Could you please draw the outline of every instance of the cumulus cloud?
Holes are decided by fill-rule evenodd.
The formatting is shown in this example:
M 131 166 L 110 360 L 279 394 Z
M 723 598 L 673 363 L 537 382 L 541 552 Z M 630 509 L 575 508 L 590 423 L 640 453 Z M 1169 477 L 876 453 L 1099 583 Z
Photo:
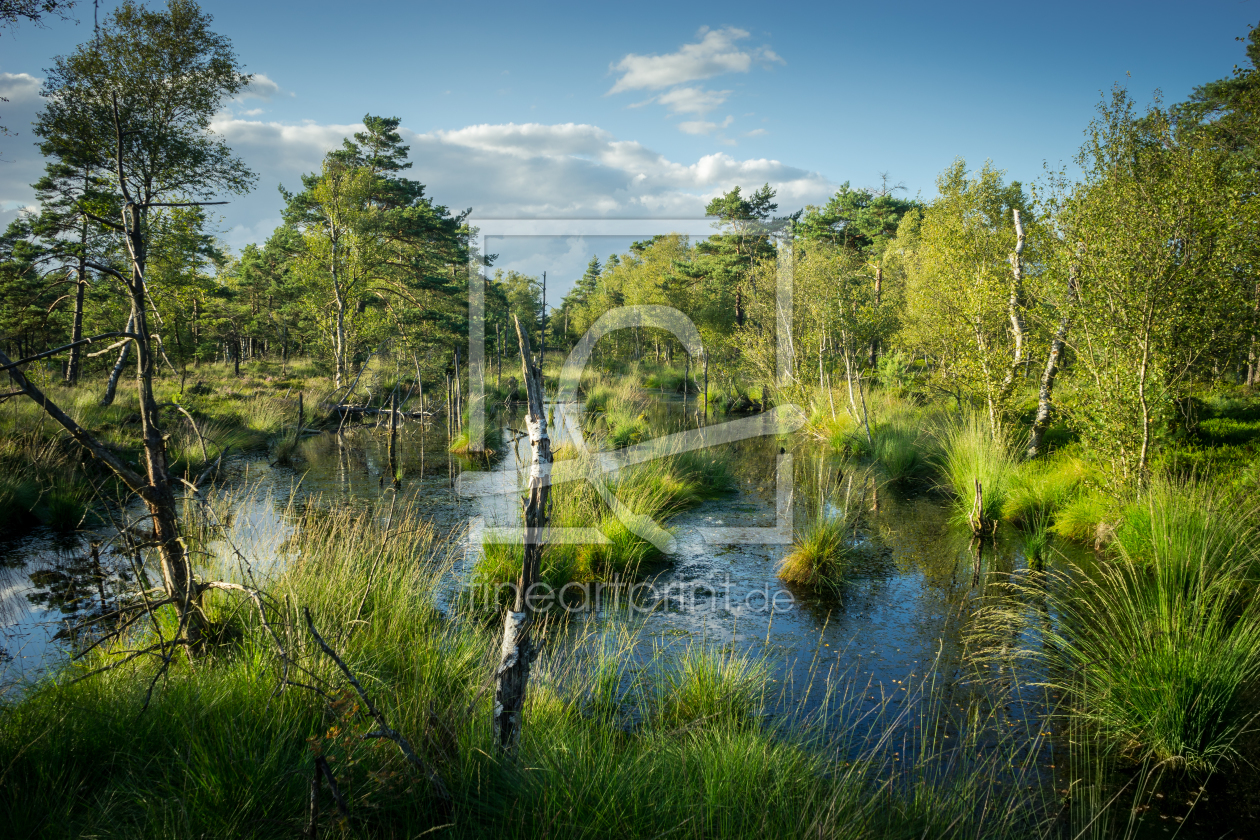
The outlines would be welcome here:
M 753 188 L 767 182 L 777 189 L 784 209 L 824 203 L 837 187 L 821 174 L 770 158 L 740 158 L 722 151 L 689 161 L 674 160 L 638 142 L 622 140 L 594 124 L 502 123 L 416 133 L 404 127 L 399 131 L 411 150 L 412 167 L 407 174 L 427 185 L 427 195 L 456 211 L 471 207 L 475 219 L 702 219 L 707 201 L 737 185 Z M 222 114 L 210 126 L 260 176 L 257 188 L 247 196 L 223 195 L 231 203 L 218 209 L 224 241 L 235 250 L 266 239 L 279 223 L 282 200 L 275 186 L 299 189 L 301 174 L 317 171 L 325 154 L 364 126 L 358 124 L 282 123 Z M 514 237 L 522 241 L 491 248 L 503 256 L 498 265 L 535 273 L 547 267 L 557 273 L 557 294 L 563 294 L 568 269 L 580 270 L 595 250 L 602 255 L 626 248 L 629 242 L 583 243 L 570 238 Z M 44 164 L 26 137 L 5 139 L 0 147 L 13 165 L 0 163 L 0 199 L 7 218 L 35 198 L 30 187 Z
M 749 50 L 740 48 L 735 42 L 749 38 L 750 32 L 730 26 L 714 30 L 704 27 L 699 31 L 700 40 L 695 43 L 685 44 L 675 52 L 662 55 L 641 55 L 630 53 L 610 68 L 612 72 L 621 74 L 608 93 L 612 94 L 637 89 L 657 90 L 731 72 L 747 73 L 754 62 L 769 63 L 784 63 L 782 58 L 765 46 Z
M 629 106 L 638 107 L 654 102 L 667 106 L 671 115 L 688 114 L 701 118 L 727 101 L 732 90 L 712 90 L 688 83 L 728 73 L 747 73 L 754 64 L 786 63 L 774 51 L 764 46 L 747 50 L 736 43 L 750 37 L 747 31 L 730 26 L 715 30 L 704 27 L 698 33 L 700 41 L 683 45 L 677 52 L 661 55 L 628 54 L 610 70 L 621 74 L 607 94 L 613 94 L 630 90 L 652 90 L 671 89 Z M 677 127 L 686 134 L 709 134 L 718 128 L 729 125 L 729 121 L 720 125 L 700 118 L 680 123 Z
M 0 229 L 4 229 L 22 210 L 33 206 L 34 194 L 29 185 L 40 177 L 44 162 L 35 147 L 35 139 L 30 130 L 30 124 L 36 117 L 42 102 L 39 92 L 42 80 L 29 74 L 0 72 L 0 95 L 9 101 L 0 103 L 0 124 L 8 128 L 11 136 L 0 136 Z
M 277 83 L 266 75 L 261 73 L 254 73 L 249 85 L 235 98 L 239 101 L 250 99 L 258 99 L 269 102 L 273 97 L 281 95 L 296 96 L 291 92 L 283 91 Z
M 400 134 L 411 147 L 412 177 L 425 183 L 434 199 L 457 210 L 472 206 L 476 218 L 701 218 L 708 199 L 738 184 L 748 187 L 768 182 L 779 189 L 784 205 L 824 202 L 836 187 L 822 175 L 770 159 L 740 159 L 725 153 L 709 154 L 689 163 L 671 160 L 638 142 L 621 140 L 593 124 L 506 123 L 474 125 L 458 129 L 416 133 L 402 127 Z M 217 119 L 212 127 L 263 177 L 258 190 L 226 212 L 234 222 L 247 227 L 278 212 L 278 196 L 268 186 L 280 181 L 292 190 L 302 173 L 317 170 L 324 154 L 362 126 L 356 125 L 285 124 L 236 118 Z M 255 204 L 264 205 L 242 218 L 237 213 Z
M 20 73 L 16 74 L 5 72 L 0 72 L 0 96 L 13 101 L 36 101 L 42 81 L 28 73 Z

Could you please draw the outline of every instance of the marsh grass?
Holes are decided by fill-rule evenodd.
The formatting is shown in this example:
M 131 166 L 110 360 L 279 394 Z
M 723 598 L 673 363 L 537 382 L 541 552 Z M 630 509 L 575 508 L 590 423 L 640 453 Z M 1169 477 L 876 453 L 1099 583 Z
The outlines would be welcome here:
M 682 392 L 685 378 L 685 369 L 662 365 L 658 366 L 650 363 L 645 365 L 642 374 L 642 384 L 645 389 L 671 394 Z M 696 389 L 693 383 L 688 382 L 689 388 L 694 393 Z
M 1101 546 L 1109 539 L 1121 506 L 1117 500 L 1098 489 L 1088 489 L 1066 502 L 1056 511 L 1051 529 L 1054 533 L 1076 542 Z
M 243 368 L 241 378 L 230 375 L 231 366 L 209 365 L 188 370 L 192 381 L 166 376 L 156 379 L 155 394 L 160 403 L 178 403 L 195 419 L 196 432 L 185 414 L 172 407 L 163 407 L 162 424 L 167 436 L 167 455 L 174 474 L 195 476 L 225 451 L 245 452 L 285 446 L 283 438 L 296 421 L 296 387 L 321 388 L 320 379 L 282 381 L 271 375 L 280 366 L 259 363 Z M 8 474 L 0 482 L 0 523 L 17 532 L 40 523 L 61 531 L 75 530 L 90 516 L 97 488 L 109 490 L 116 483 L 109 472 L 97 464 L 29 399 L 15 397 L 0 410 L 0 469 Z M 58 382 L 45 382 L 45 390 L 77 423 L 128 460 L 136 461 L 140 452 L 140 425 L 135 392 L 125 381 L 119 386 L 114 402 L 105 408 L 98 405 L 104 390 L 103 382 L 86 380 L 72 388 Z M 306 405 L 311 412 L 318 401 L 313 391 Z
M 1201 565 L 1210 572 L 1217 569 L 1240 571 L 1239 580 L 1255 580 L 1259 569 L 1250 566 L 1258 556 L 1255 533 L 1255 507 L 1244 498 L 1207 482 L 1160 477 L 1151 481 L 1138 499 L 1123 508 L 1109 550 L 1133 563 L 1155 568 L 1170 567 L 1180 564 Z
M 963 713 L 941 699 L 929 674 L 900 701 L 871 709 L 862 686 L 828 679 L 823 697 L 797 697 L 755 650 L 720 647 L 698 639 L 680 648 L 646 643 L 637 626 L 589 622 L 539 630 L 545 642 L 532 672 L 518 756 L 499 758 L 491 739 L 488 681 L 499 647 L 493 632 L 439 606 L 452 579 L 454 555 L 412 508 L 396 506 L 289 509 L 279 558 L 252 557 L 270 597 L 271 619 L 285 655 L 248 606 L 221 592 L 206 606 L 222 640 L 193 663 L 178 657 L 141 712 L 155 663 L 141 660 L 73 684 L 68 678 L 115 661 L 149 630 L 4 700 L 0 710 L 0 817 L 13 837 L 292 837 L 304 831 L 313 761 L 325 757 L 350 805 L 350 819 L 342 824 L 326 803 L 320 831 L 367 837 L 660 837 L 1014 838 L 1045 835 L 1060 804 L 1042 788 L 1031 758 L 1041 733 L 1015 733 L 992 709 Z M 453 801 L 444 806 L 388 741 L 360 737 L 375 726 L 303 628 L 302 607 L 309 607 L 319 630 L 360 678 L 389 721 L 441 775 Z M 283 676 L 320 687 L 324 695 L 279 682 Z
M 844 514 L 821 514 L 812 518 L 808 524 L 794 533 L 792 549 L 784 558 L 778 572 L 779 577 L 787 582 L 815 588 L 839 589 L 847 582 L 852 572 L 856 551 L 852 544 L 852 528 Z
M 1206 485 L 1157 482 L 1129 513 L 1095 568 L 1074 566 L 1016 586 L 1030 596 L 1053 599 L 1060 621 L 1042 627 L 1054 687 L 1070 698 L 1070 710 L 1113 755 L 1200 775 L 1238 762 L 1240 738 L 1254 727 L 1258 711 L 1254 688 L 1260 678 L 1260 605 L 1255 584 L 1257 538 L 1235 500 Z M 998 612 L 1017 624 L 1017 612 Z
M 448 443 L 447 451 L 457 454 L 466 454 L 470 451 L 471 443 L 470 434 L 466 431 L 461 431 L 451 438 L 449 445 Z
M 976 412 L 967 412 L 944 423 L 937 434 L 940 453 L 937 463 L 943 482 L 954 496 L 955 520 L 966 522 L 973 506 L 975 481 L 980 481 L 983 491 L 983 520 L 995 523 L 1001 516 L 1017 465 L 1011 438 L 1001 427 L 994 431 L 987 419 Z
M 815 389 L 812 393 L 811 405 L 825 406 L 825 410 L 816 408 L 809 422 L 815 438 L 826 441 L 832 452 L 866 459 L 880 466 L 884 480 L 888 483 L 907 487 L 927 478 L 932 471 L 934 438 L 925 432 L 937 421 L 933 413 L 918 406 L 899 392 L 880 390 L 868 395 L 869 421 L 871 425 L 871 437 L 867 439 L 865 428 L 847 409 L 847 400 L 833 416 L 830 412 L 832 402 L 840 399 L 840 395 L 832 394 L 830 400 Z
M 1078 458 L 1056 456 L 1049 459 L 1035 459 L 1021 463 L 1011 472 L 1002 509 L 1002 518 L 1021 526 L 1035 521 L 1038 527 L 1047 527 L 1054 522 L 1056 514 L 1077 496 L 1092 476 L 1092 471 Z
M 756 718 L 766 711 L 770 674 L 766 662 L 744 653 L 693 643 L 683 651 L 668 658 L 654 701 L 654 712 L 658 719 L 658 726 L 677 727 L 700 723 L 738 728 L 756 724 Z
M 824 589 L 837 595 L 852 578 L 861 553 L 856 532 L 863 520 L 860 508 L 866 501 L 865 490 L 873 478 L 869 470 L 862 470 L 856 463 L 843 461 L 837 464 L 820 463 L 817 470 L 818 486 L 806 495 L 805 524 L 794 529 L 792 548 L 779 564 L 778 577 L 786 582 L 814 589 Z
M 65 438 L 45 438 L 36 431 L 28 430 L 0 439 L 0 534 L 15 535 L 40 524 L 61 532 L 74 531 L 87 517 L 94 490 L 83 470 L 76 443 Z
M 872 459 L 879 463 L 887 480 L 892 483 L 909 483 L 923 479 L 930 470 L 930 464 L 925 454 L 921 418 L 903 414 L 899 414 L 879 423 L 872 430 L 873 447 L 871 453 Z
M 1022 532 L 1025 554 L 1030 563 L 1039 565 L 1045 560 L 1054 526 L 1060 521 L 1063 510 L 1076 501 L 1085 488 L 1092 475 L 1088 466 L 1078 459 L 1057 454 L 1049 459 L 1035 459 L 1018 464 L 1011 474 L 1002 508 L 1002 518 L 1012 523 Z
M 559 592 L 567 583 L 636 579 L 648 564 L 662 558 L 658 547 L 629 530 L 587 482 L 576 481 L 553 484 L 551 523 L 554 527 L 595 527 L 607 538 L 607 544 L 549 544 L 544 548 L 540 579 L 548 591 Z M 609 490 L 632 514 L 658 522 L 666 522 L 671 515 L 727 491 L 733 481 L 724 455 L 703 450 L 671 454 L 663 452 L 659 458 L 621 470 L 607 479 Z M 523 558 L 523 546 L 516 543 L 488 544 L 473 573 L 477 587 L 496 586 L 517 580 Z M 567 461 L 582 458 L 571 446 L 558 450 L 556 461 Z M 510 594 L 503 588 L 496 597 L 503 600 Z
M 632 380 L 627 379 L 615 386 L 605 402 L 600 417 L 603 424 L 608 445 L 614 448 L 619 448 L 643 442 L 649 435 L 649 421 L 646 413 L 649 404 L 647 395 L 642 392 Z

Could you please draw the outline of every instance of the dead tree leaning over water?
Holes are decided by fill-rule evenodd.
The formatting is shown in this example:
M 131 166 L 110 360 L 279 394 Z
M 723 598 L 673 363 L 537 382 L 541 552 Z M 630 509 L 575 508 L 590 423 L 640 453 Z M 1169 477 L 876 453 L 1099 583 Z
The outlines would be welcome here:
M 537 652 L 530 634 L 532 621 L 528 598 L 539 576 L 543 543 L 543 533 L 547 525 L 552 457 L 545 412 L 541 368 L 533 363 L 528 336 L 514 317 L 522 361 L 522 368 L 527 396 L 526 422 L 532 454 L 524 512 L 525 528 L 522 570 L 517 585 L 513 604 L 505 615 L 500 661 L 495 673 L 496 683 L 492 722 L 499 749 L 506 752 L 513 751 L 518 743 L 530 666 Z

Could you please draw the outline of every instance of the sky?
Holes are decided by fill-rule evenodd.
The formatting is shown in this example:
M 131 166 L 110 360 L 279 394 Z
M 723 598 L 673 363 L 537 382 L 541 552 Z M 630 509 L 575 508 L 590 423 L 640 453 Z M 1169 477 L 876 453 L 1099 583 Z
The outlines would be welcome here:
M 221 208 L 220 235 L 233 250 L 265 240 L 280 222 L 279 184 L 291 188 L 369 114 L 399 117 L 416 178 L 436 202 L 494 225 L 493 220 L 573 219 L 572 227 L 547 224 L 548 235 L 489 238 L 498 267 L 548 274 L 550 288 L 562 295 L 594 256 L 623 250 L 636 235 L 596 236 L 589 219 L 700 220 L 707 200 L 734 187 L 774 186 L 782 214 L 825 201 L 845 181 L 858 188 L 903 184 L 907 196 L 931 199 L 937 175 L 959 156 L 975 167 L 987 160 L 1026 184 L 1070 162 L 1103 94 L 1119 82 L 1144 106 L 1160 91 L 1167 102 L 1183 100 L 1196 85 L 1228 75 L 1246 56 L 1239 37 L 1260 20 L 1260 1 L 993 3 L 690 3 L 550 4 L 538 9 L 518 3 L 225 2 L 202 4 L 255 80 L 244 96 L 224 104 L 212 125 L 258 175 L 256 189 Z M 29 129 L 45 67 L 92 36 L 92 5 L 79 2 L 78 19 L 0 33 L 0 120 L 15 136 L 0 138 L 0 225 L 30 205 L 42 164 Z M 101 0 L 102 21 L 115 3 Z

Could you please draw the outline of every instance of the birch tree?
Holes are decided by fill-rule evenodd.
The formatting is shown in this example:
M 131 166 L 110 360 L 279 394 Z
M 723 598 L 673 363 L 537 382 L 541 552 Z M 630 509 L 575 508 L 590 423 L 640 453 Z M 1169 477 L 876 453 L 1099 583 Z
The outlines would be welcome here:
M 1112 469 L 1115 482 L 1128 485 L 1145 482 L 1155 450 L 1197 359 L 1207 346 L 1205 339 L 1229 314 L 1244 311 L 1243 287 L 1234 280 L 1240 257 L 1247 255 L 1246 226 L 1239 223 L 1249 212 L 1238 182 L 1230 179 L 1225 154 L 1191 137 L 1178 137 L 1165 112 L 1156 105 L 1140 116 L 1126 91 L 1116 88 L 1091 125 L 1077 161 L 1085 176 L 1064 207 L 1064 225 L 1080 242 L 1078 296 L 1070 345 L 1078 366 L 1072 401 L 1065 403 L 1084 439 Z
M 938 362 L 934 375 L 945 390 L 985 405 L 994 429 L 1008 417 L 1016 372 L 1025 359 L 1025 309 L 1024 270 L 1031 257 L 1028 247 L 1029 202 L 1019 182 L 1003 183 L 1003 173 L 987 163 L 975 173 L 970 173 L 960 158 L 938 178 L 939 197 L 924 210 L 917 249 L 908 257 L 907 300 L 905 338 L 930 352 Z
M 303 249 L 297 261 L 297 271 L 305 281 L 312 307 L 322 325 L 333 359 L 335 386 L 340 389 L 349 379 L 349 368 L 364 309 L 359 304 L 368 284 L 383 262 L 382 249 L 373 229 L 373 210 L 369 204 L 373 176 L 368 169 L 343 164 L 330 157 L 325 160 L 322 173 L 308 191 L 309 198 L 303 205 L 302 240 Z

